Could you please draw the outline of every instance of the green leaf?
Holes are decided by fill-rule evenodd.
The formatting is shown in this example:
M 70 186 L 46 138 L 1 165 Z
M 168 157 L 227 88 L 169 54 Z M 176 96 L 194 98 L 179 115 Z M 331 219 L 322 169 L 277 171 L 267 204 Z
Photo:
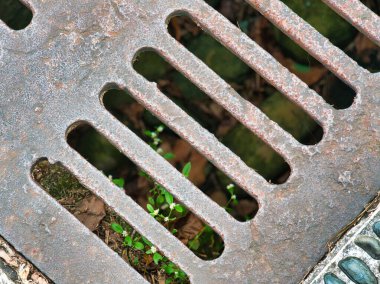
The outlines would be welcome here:
M 173 229 L 172 232 L 172 234 L 175 234 L 179 231 L 177 229 Z
M 178 212 L 181 213 L 184 211 L 184 207 L 178 204 L 173 208 Z
M 143 250 L 145 247 L 143 243 L 139 242 L 135 242 L 134 244 L 134 248 L 138 250 Z
M 117 186 L 121 188 L 123 188 L 125 183 L 125 180 L 123 178 L 119 178 L 117 179 L 112 179 L 112 182 Z
M 182 173 L 185 177 L 189 177 L 189 176 L 191 169 L 191 162 L 188 162 L 184 167 L 182 171 Z
M 176 156 L 172 153 L 166 153 L 162 156 L 166 159 L 169 160 L 174 158 Z
M 210 226 L 206 225 L 203 231 L 205 232 L 203 233 L 213 233 L 213 230 Z
M 150 213 L 154 213 L 155 210 L 154 209 L 152 205 L 151 204 L 147 204 L 147 208 Z
M 198 250 L 200 246 L 200 244 L 199 239 L 195 239 L 191 240 L 188 242 L 189 246 L 190 249 L 194 250 Z
M 302 73 L 307 73 L 311 71 L 311 70 L 310 66 L 305 65 L 297 63 L 294 63 L 294 69 L 299 72 Z
M 171 278 L 167 278 L 165 281 L 165 284 L 171 284 L 173 280 Z
M 152 132 L 148 130 L 145 130 L 144 133 L 146 136 L 151 137 L 152 136 Z
M 161 259 L 162 261 L 162 255 L 160 255 L 160 254 L 156 252 L 157 253 L 154 253 L 153 257 L 153 261 L 154 261 L 157 266 L 159 262 Z
M 173 197 L 170 193 L 166 191 L 165 194 L 165 199 L 168 204 L 172 204 L 174 202 L 174 198 Z
M 150 248 L 147 252 L 146 250 L 146 254 L 148 254 L 148 255 L 153 253 L 151 249 Z
M 112 223 L 111 226 L 112 229 L 117 233 L 122 234 L 123 232 L 124 231 L 122 226 L 116 223 Z
M 150 198 L 149 196 L 148 201 L 153 207 L 155 204 L 155 202 L 153 198 L 151 196 Z
M 174 274 L 174 270 L 173 267 L 169 265 L 165 265 L 163 268 L 168 275 L 172 274 L 173 272 Z
M 152 245 L 152 244 L 149 240 L 142 236 L 142 241 L 147 245 L 151 247 Z
M 130 247 L 131 245 L 132 247 L 132 240 L 131 236 L 126 236 L 124 240 L 124 241 L 126 244 L 126 245 Z
M 149 179 L 150 178 L 148 174 L 145 172 L 140 170 L 138 173 L 139 176 L 148 178 Z
M 159 195 L 156 200 L 157 204 L 162 204 L 165 200 L 164 196 L 163 195 Z

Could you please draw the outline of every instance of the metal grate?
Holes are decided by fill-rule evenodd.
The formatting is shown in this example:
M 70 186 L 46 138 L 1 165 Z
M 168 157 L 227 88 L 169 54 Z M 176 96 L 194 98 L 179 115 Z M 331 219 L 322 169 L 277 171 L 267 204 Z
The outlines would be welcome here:
M 380 75 L 370 73 L 359 66 L 278 0 L 246 0 L 255 8 L 343 80 L 357 91 L 356 101 L 349 109 L 337 111 L 249 38 L 201 0 L 175 0 L 47 1 L 27 0 L 34 13 L 33 21 L 28 28 L 15 32 L 0 22 L 0 202 L 0 233 L 54 281 L 58 283 L 142 283 L 146 281 L 32 181 L 29 170 L 39 158 L 46 157 L 52 162 L 60 161 L 85 185 L 100 197 L 187 273 L 193 283 L 228 283 L 232 280 L 239 283 L 293 283 L 300 280 L 325 252 L 327 241 L 343 226 L 355 217 L 380 187 L 380 100 Z M 211 225 L 224 239 L 225 249 L 221 257 L 212 261 L 201 261 L 164 228 L 158 227 L 153 219 L 129 197 L 116 189 L 105 176 L 80 157 L 66 142 L 67 131 L 82 121 L 90 123 L 133 161 Z M 154 83 L 150 83 L 133 70 L 132 61 L 138 51 L 146 48 L 155 49 L 175 67 L 282 155 L 292 168 L 292 175 L 284 185 L 272 185 L 247 166 L 242 161 L 159 91 Z M 107 112 L 100 102 L 101 93 L 115 85 L 126 89 L 142 104 L 209 159 L 214 164 L 260 202 L 260 210 L 250 223 L 240 223 L 209 199 L 148 146 Z M 311 146 L 302 145 L 252 105 L 242 98 L 228 85 L 167 33 L 166 25 L 171 15 L 186 13 L 275 87 L 310 114 L 324 129 L 324 138 L 319 144 Z M 380 18 L 357 0 L 323 0 L 376 43 L 380 44 Z

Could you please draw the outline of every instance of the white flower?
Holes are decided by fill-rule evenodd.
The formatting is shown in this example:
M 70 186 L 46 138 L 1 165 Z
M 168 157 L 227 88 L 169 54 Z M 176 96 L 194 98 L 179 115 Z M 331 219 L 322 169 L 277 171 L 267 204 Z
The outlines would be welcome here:
M 165 129 L 164 128 L 162 125 L 157 128 L 157 132 L 161 132 Z
M 155 132 L 151 132 L 151 138 L 156 138 L 157 137 L 157 133 Z
M 127 231 L 124 230 L 122 233 L 122 236 L 125 237 L 128 235 Z
M 169 221 L 169 217 L 166 216 L 164 219 L 165 222 L 168 222 Z
M 157 252 L 157 248 L 154 246 L 153 246 L 149 249 L 151 250 L 153 254 Z
M 231 198 L 233 200 L 235 200 L 236 199 L 236 195 L 232 195 Z
M 162 148 L 158 148 L 156 151 L 158 152 L 156 153 L 162 154 L 163 153 L 163 149 Z
M 111 182 L 113 179 L 112 175 L 109 175 L 108 178 Z
M 174 202 L 170 204 L 169 208 L 172 210 L 173 210 L 176 205 L 176 202 L 175 204 Z
M 156 209 L 155 211 L 154 209 L 153 216 L 157 216 L 159 213 L 159 209 Z
M 226 185 L 228 186 L 225 188 L 230 189 L 234 188 L 234 184 L 228 184 L 230 185 Z
M 154 138 L 153 144 L 156 145 L 157 145 L 162 141 L 160 139 L 156 138 Z

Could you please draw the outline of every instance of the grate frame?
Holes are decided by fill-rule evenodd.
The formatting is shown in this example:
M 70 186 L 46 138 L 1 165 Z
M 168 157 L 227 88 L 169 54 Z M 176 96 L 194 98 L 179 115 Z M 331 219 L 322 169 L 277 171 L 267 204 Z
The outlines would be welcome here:
M 143 278 L 34 183 L 30 175 L 31 165 L 45 156 L 53 163 L 59 161 L 75 175 L 83 184 L 100 197 L 143 235 L 147 236 L 159 249 L 186 272 L 193 283 L 228 283 L 232 280 L 241 283 L 293 283 L 301 279 L 326 251 L 326 243 L 337 231 L 357 215 L 380 187 L 380 74 L 371 74 L 356 63 L 278 0 L 246 0 L 256 9 L 303 47 L 357 92 L 354 104 L 346 110 L 335 110 L 318 95 L 226 19 L 201 0 L 92 0 L 49 1 L 27 0 L 34 13 L 32 24 L 23 31 L 12 31 L 0 21 L 0 93 L 0 233 L 56 283 L 144 283 Z M 129 197 L 120 191 L 104 176 L 69 147 L 66 141 L 67 132 L 82 121 L 88 122 L 140 167 L 171 192 L 174 196 L 197 214 L 224 238 L 225 249 L 221 257 L 212 261 L 199 260 L 177 239 L 160 226 Z M 158 90 L 155 84 L 148 81 L 134 71 L 132 63 L 137 52 L 152 47 L 201 89 L 281 154 L 292 168 L 292 174 L 284 185 L 272 185 L 260 176 Z M 138 101 L 229 176 L 241 187 L 258 200 L 260 207 L 257 216 L 249 223 L 240 223 L 209 199 L 133 133 L 108 113 L 99 101 L 103 92 L 114 85 L 127 90 Z M 239 96 L 233 89 L 167 33 L 168 18 L 178 13 L 187 14 L 276 88 L 310 114 L 324 129 L 324 139 L 315 146 L 302 145 L 254 106 Z M 323 0 L 379 45 L 380 41 L 380 18 L 358 1 Z

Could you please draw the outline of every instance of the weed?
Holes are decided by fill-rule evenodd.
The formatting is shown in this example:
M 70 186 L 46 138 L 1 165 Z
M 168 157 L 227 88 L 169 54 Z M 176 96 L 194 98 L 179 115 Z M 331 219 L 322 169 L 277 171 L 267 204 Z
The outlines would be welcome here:
M 160 253 L 160 251 L 148 240 L 139 234 L 131 227 L 124 227 L 117 223 L 112 223 L 111 228 L 123 237 L 123 246 L 125 247 L 129 262 L 136 267 L 143 262 L 150 264 L 154 263 L 156 270 L 163 271 L 168 275 L 164 283 L 187 283 L 188 279 L 185 273 L 176 265 Z M 174 227 L 179 220 L 188 216 L 189 212 L 184 206 L 176 201 L 171 193 L 162 186 L 156 182 L 146 173 L 140 170 L 139 175 L 150 181 L 153 185 L 147 197 L 148 202 L 146 206 L 148 212 L 154 218 L 174 235 L 179 231 Z M 224 247 L 223 243 L 213 230 L 207 224 L 202 229 L 194 238 L 188 241 L 187 246 L 197 255 L 201 257 L 210 257 L 214 258 L 220 255 Z M 165 153 L 160 147 L 162 142 L 159 136 L 164 130 L 164 126 L 159 126 L 153 131 L 145 130 L 144 134 L 150 139 L 149 144 L 151 148 L 168 160 L 174 158 L 174 153 Z M 229 212 L 232 210 L 229 206 L 234 205 L 238 203 L 234 190 L 235 186 L 231 184 L 226 187 L 231 197 L 224 208 Z M 182 174 L 188 179 L 192 166 L 189 161 L 182 169 Z M 116 186 L 123 188 L 125 183 L 123 178 L 113 179 L 112 180 Z

